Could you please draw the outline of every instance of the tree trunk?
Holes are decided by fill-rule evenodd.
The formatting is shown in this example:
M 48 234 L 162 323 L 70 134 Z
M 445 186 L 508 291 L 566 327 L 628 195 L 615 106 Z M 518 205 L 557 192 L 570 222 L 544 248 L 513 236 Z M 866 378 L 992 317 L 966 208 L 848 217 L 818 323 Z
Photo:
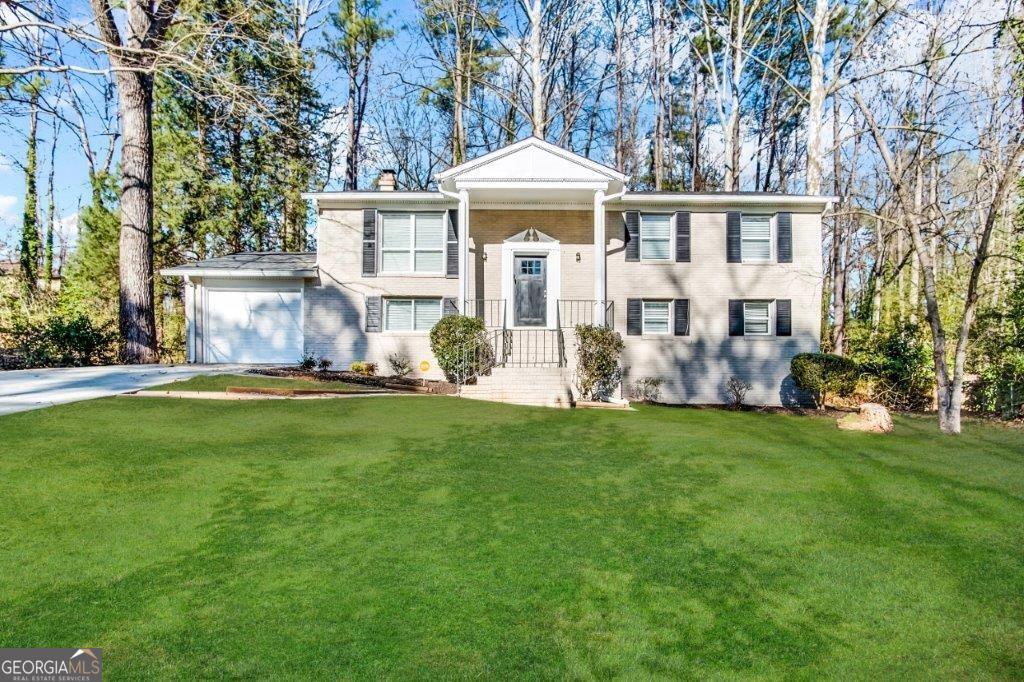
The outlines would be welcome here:
M 54 236 L 56 216 L 55 203 L 55 191 L 54 187 L 58 128 L 55 116 L 53 120 L 51 147 L 50 152 L 50 161 L 47 188 L 47 212 L 44 244 L 43 249 L 43 277 L 49 290 L 53 276 L 54 256 Z
M 623 52 L 622 43 L 623 38 L 622 13 L 621 5 L 616 14 L 614 28 L 614 54 L 616 81 L 616 93 L 614 139 L 615 168 L 621 172 L 625 172 L 624 128 L 625 68 L 622 59 Z
M 532 0 L 528 13 L 530 22 L 529 48 L 530 64 L 530 77 L 532 93 L 531 121 L 532 125 L 532 135 L 544 140 L 546 121 L 545 88 L 543 73 L 542 13 L 541 0 Z
M 871 317 L 871 334 L 877 333 L 881 322 L 883 293 L 882 288 L 885 270 L 885 249 L 880 218 L 876 216 L 874 221 L 876 250 L 872 288 Z
M 833 319 L 834 326 L 833 345 L 835 354 L 841 356 L 845 355 L 846 299 L 846 287 L 847 279 L 845 249 L 845 233 L 843 220 L 836 214 L 833 218 Z M 836 210 L 843 206 L 842 185 L 840 181 L 841 165 L 841 156 L 839 144 L 836 142 L 833 153 L 833 172 L 834 190 L 839 199 Z M 837 98 L 833 98 L 833 140 L 839 140 L 839 106 Z M 820 184 L 818 190 L 812 193 L 820 192 Z
M 153 152 L 152 119 L 153 81 L 151 74 L 123 71 L 117 74 L 122 133 L 120 218 L 121 222 L 119 253 L 120 288 L 119 297 L 123 361 L 130 364 L 158 362 L 153 299 Z
M 355 64 L 349 67 L 348 77 L 349 81 L 346 124 L 347 131 L 345 171 L 345 189 L 349 191 L 356 190 L 358 182 L 358 141 L 356 137 L 356 101 L 357 77 Z
M 31 89 L 29 116 L 29 125 L 25 169 L 25 179 L 26 187 L 20 248 L 20 265 L 24 291 L 29 297 L 35 291 L 38 278 L 39 256 L 40 244 L 39 239 L 37 169 L 38 89 L 37 84 L 31 83 Z
M 812 36 L 809 58 L 809 88 L 807 122 L 806 159 L 806 194 L 819 194 L 821 190 L 822 176 L 821 147 L 825 91 L 824 54 L 827 34 L 829 9 L 827 0 L 816 0 L 811 30 Z

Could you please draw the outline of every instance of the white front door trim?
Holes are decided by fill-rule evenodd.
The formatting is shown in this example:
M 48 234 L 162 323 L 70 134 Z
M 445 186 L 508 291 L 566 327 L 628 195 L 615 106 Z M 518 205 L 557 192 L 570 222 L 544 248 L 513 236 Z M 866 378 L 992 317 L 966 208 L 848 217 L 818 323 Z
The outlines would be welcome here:
M 507 327 L 514 328 L 514 312 L 511 308 L 514 304 L 513 263 L 516 256 L 547 256 L 547 281 L 546 285 L 547 317 L 546 329 L 555 329 L 557 322 L 557 307 L 560 297 L 561 267 L 561 248 L 559 242 L 517 242 L 503 242 L 501 254 L 501 288 Z M 521 327 L 525 329 L 536 329 L 540 327 Z

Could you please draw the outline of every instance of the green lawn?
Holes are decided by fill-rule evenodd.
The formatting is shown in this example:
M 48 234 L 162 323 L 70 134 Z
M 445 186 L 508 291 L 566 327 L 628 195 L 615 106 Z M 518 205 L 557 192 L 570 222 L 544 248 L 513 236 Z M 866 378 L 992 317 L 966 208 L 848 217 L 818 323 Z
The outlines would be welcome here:
M 637 412 L 563 411 L 495 405 L 446 397 L 398 397 L 330 401 L 234 402 L 113 398 L 0 417 L 0 642 L 4 646 L 102 646 L 109 679 L 146 677 L 331 678 L 539 677 L 1008 678 L 1024 675 L 1024 438 L 1019 431 L 968 424 L 961 438 L 940 437 L 932 421 L 899 419 L 893 436 L 838 432 L 828 419 L 642 406 Z
M 247 374 L 245 375 L 222 374 L 218 375 L 201 375 L 155 387 L 149 390 L 223 392 L 229 387 L 285 388 L 302 389 L 321 389 L 335 391 L 362 391 L 373 390 L 373 387 L 338 381 L 319 381 Z

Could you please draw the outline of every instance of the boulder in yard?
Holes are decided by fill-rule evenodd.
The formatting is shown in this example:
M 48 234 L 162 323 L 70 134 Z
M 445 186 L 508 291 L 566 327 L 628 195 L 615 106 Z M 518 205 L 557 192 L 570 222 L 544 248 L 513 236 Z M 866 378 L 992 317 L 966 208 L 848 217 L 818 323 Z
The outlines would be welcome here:
M 849 414 L 837 420 L 837 425 L 840 430 L 861 431 L 879 433 L 887 433 L 893 431 L 893 423 L 889 411 L 882 405 L 875 403 L 866 403 L 861 405 L 859 413 L 855 414 Z

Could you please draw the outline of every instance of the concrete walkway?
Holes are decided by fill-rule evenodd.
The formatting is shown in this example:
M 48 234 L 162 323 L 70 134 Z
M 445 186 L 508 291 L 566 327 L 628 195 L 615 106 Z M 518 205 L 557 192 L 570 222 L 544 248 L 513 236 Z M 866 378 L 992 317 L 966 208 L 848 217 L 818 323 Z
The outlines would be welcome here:
M 0 415 L 46 407 L 53 405 L 115 395 L 205 374 L 241 373 L 248 369 L 249 365 L 129 365 L 125 366 L 111 366 L 4 371 L 0 372 Z

